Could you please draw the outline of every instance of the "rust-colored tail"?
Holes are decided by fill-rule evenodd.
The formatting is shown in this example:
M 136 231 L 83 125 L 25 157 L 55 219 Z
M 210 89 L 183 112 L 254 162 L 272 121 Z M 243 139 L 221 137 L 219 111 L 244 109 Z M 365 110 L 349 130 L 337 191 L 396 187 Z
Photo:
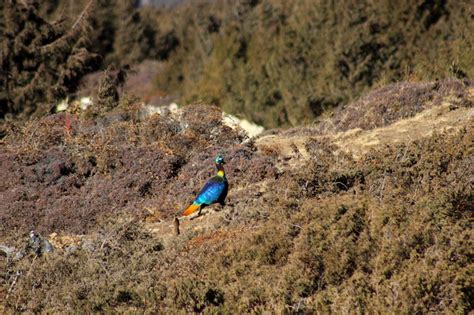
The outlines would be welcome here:
M 199 209 L 200 205 L 194 204 L 194 203 L 190 205 L 182 214 L 182 215 L 187 216 L 193 213 Z

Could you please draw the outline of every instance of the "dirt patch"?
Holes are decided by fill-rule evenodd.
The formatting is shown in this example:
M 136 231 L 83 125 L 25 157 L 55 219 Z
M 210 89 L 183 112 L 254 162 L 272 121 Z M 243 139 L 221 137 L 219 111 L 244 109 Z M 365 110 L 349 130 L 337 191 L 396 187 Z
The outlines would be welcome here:
M 332 132 L 345 131 L 358 128 L 364 130 L 368 130 L 389 125 L 399 120 L 413 117 L 418 113 L 429 108 L 436 107 L 444 103 L 450 103 L 451 108 L 466 107 L 472 107 L 474 103 L 474 83 L 471 79 L 462 81 L 453 79 L 428 83 L 411 83 L 405 82 L 389 85 L 376 90 L 361 98 L 357 101 L 338 109 L 333 113 L 331 118 L 318 124 L 314 131 L 323 133 Z
M 383 128 L 376 128 L 368 131 L 356 129 L 347 132 L 339 133 L 334 136 L 334 143 L 346 152 L 350 152 L 359 157 L 373 148 L 384 144 L 390 144 L 405 143 L 426 137 L 436 132 L 443 131 L 447 131 L 454 132 L 471 123 L 474 118 L 474 108 L 457 108 L 450 103 L 444 103 L 444 104 L 424 111 L 411 118 L 402 120 Z
M 474 88 L 459 81 L 452 80 L 438 83 L 426 84 L 416 84 L 404 83 L 399 86 L 393 85 L 374 92 L 334 114 L 334 117 L 322 122 L 315 127 L 296 128 L 263 136 L 257 139 L 256 143 L 259 150 L 268 155 L 278 156 L 287 162 L 278 165 L 295 165 L 294 159 L 309 159 L 309 153 L 306 149 L 305 144 L 308 138 L 321 139 L 326 139 L 336 145 L 335 149 L 360 157 L 371 149 L 381 145 L 402 143 L 406 143 L 429 136 L 433 133 L 445 130 L 454 132 L 471 123 L 474 115 Z M 391 108 L 394 104 L 398 104 L 402 107 Z M 387 110 L 392 113 L 387 116 Z

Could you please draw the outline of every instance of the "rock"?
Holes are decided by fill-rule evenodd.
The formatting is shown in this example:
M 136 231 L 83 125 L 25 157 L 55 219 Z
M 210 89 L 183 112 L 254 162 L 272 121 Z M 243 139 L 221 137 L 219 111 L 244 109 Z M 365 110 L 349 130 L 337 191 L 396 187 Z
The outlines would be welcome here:
M 223 113 L 223 123 L 228 126 L 234 129 L 237 127 L 239 127 L 244 130 L 249 137 L 254 137 L 260 134 L 265 130 L 263 126 L 260 126 L 245 119 L 240 119 L 235 116 L 229 114 Z
M 8 247 L 4 245 L 0 245 L 0 253 L 3 253 L 7 258 L 11 256 L 15 251 L 15 248 L 13 247 Z
M 39 234 L 34 231 L 30 231 L 29 238 L 29 242 L 28 247 L 32 250 L 39 256 L 40 256 L 45 253 L 48 253 L 53 252 L 54 248 L 52 244 L 46 239 L 44 238 Z

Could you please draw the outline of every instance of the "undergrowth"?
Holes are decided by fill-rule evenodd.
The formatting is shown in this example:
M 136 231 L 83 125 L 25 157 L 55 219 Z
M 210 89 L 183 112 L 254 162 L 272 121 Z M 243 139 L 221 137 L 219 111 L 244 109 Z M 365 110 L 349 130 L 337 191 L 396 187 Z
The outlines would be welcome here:
M 120 220 L 99 217 L 87 246 L 65 254 L 59 251 L 42 257 L 30 256 L 18 262 L 4 262 L 5 269 L 0 279 L 5 308 L 12 312 L 136 312 L 157 310 L 161 313 L 173 312 L 179 309 L 188 312 L 257 313 L 268 311 L 291 313 L 336 312 L 469 313 L 472 309 L 472 234 L 473 204 L 471 175 L 473 171 L 473 128 L 468 126 L 455 134 L 442 133 L 407 144 L 373 150 L 357 161 L 350 156 L 335 155 L 328 140 L 308 140 L 307 147 L 311 152 L 311 159 L 299 168 L 279 174 L 262 173 L 262 179 L 251 175 L 251 182 L 238 181 L 243 186 L 263 180 L 268 182 L 270 189 L 251 188 L 237 192 L 225 210 L 234 216 L 228 221 L 216 221 L 213 233 L 201 236 L 189 232 L 164 243 L 160 236 L 149 232 L 140 219 L 118 212 Z M 256 156 L 242 152 L 246 156 L 252 161 Z M 227 169 L 235 171 L 238 164 L 233 164 Z M 111 172 L 110 166 L 102 171 Z M 153 118 L 146 123 L 156 123 Z

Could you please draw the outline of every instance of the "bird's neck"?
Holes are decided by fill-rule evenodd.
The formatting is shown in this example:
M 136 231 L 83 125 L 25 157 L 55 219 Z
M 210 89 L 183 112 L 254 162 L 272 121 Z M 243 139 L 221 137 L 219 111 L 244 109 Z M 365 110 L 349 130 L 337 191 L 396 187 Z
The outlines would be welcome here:
M 217 170 L 218 168 L 217 176 L 222 177 L 226 176 L 225 175 L 225 172 L 222 164 L 216 164 Z

